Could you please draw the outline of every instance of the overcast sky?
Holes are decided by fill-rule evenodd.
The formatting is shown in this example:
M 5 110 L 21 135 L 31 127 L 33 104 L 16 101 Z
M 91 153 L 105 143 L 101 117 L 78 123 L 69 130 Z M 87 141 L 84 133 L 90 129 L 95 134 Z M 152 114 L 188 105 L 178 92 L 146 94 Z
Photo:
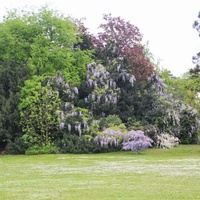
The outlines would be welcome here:
M 6 9 L 15 8 L 22 8 L 25 6 L 35 6 L 40 7 L 47 4 L 52 8 L 58 9 L 67 16 L 69 15 L 75 18 L 80 18 L 85 17 L 86 21 L 85 23 L 90 32 L 95 34 L 99 31 L 97 29 L 102 21 L 103 14 L 107 14 L 111 13 L 113 17 L 120 17 L 138 27 L 143 35 L 143 45 L 149 40 L 149 48 L 153 55 L 156 61 L 161 59 L 161 66 L 171 71 L 176 76 L 180 76 L 193 66 L 191 57 L 200 51 L 200 39 L 197 32 L 192 27 L 193 22 L 197 19 L 198 13 L 200 10 L 200 0 L 48 0 L 0 0 L 0 21 L 2 21 L 2 16 L 6 13 Z

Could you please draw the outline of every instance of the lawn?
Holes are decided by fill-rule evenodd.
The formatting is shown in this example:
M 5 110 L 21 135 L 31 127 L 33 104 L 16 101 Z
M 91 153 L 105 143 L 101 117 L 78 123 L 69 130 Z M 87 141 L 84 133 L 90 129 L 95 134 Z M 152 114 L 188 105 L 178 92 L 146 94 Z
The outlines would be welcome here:
M 173 149 L 167 150 L 150 149 L 143 151 L 138 155 L 132 152 L 120 152 L 100 154 L 82 154 L 76 155 L 68 154 L 46 155 L 27 156 L 23 155 L 17 156 L 4 155 L 0 157 L 0 200 L 47 200 L 116 200 L 168 200 L 196 200 L 200 199 L 200 145 L 191 145 L 185 146 L 181 145 Z

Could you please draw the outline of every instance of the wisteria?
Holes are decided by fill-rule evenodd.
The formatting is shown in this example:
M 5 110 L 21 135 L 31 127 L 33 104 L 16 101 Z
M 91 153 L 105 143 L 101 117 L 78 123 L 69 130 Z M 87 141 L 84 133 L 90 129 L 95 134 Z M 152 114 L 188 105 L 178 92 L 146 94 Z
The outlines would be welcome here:
M 88 132 L 89 130 L 89 123 L 88 121 L 91 117 L 88 110 L 76 107 L 71 103 L 67 102 L 65 105 L 64 110 L 60 112 L 61 117 L 60 118 L 61 122 L 60 123 L 60 130 L 64 130 L 65 125 L 66 127 L 67 132 L 71 133 L 73 131 L 77 132 L 79 136 L 80 137 L 81 137 L 83 132 Z
M 96 63 L 92 63 L 88 65 L 87 78 L 87 86 L 93 89 L 91 93 L 91 95 L 90 93 L 86 99 L 85 97 L 85 102 L 91 101 L 93 102 L 97 102 L 98 104 L 102 103 L 103 104 L 111 104 L 109 103 L 116 104 L 117 102 L 117 100 L 120 92 L 120 88 L 117 88 L 117 84 L 111 77 L 109 72 L 107 71 L 106 70 L 104 66 L 100 64 L 97 65 Z
M 97 135 L 94 139 L 94 142 L 102 147 L 104 147 L 109 148 L 107 147 L 112 146 L 117 147 L 119 143 L 120 139 L 121 140 L 123 133 L 118 130 L 106 129 L 106 131 L 105 129 L 101 135 Z
M 163 94 L 165 89 L 167 88 L 167 85 L 165 84 L 165 80 L 160 78 L 158 75 L 154 74 L 148 79 L 159 92 L 161 94 Z
M 61 131 L 62 130 L 64 129 L 64 122 L 61 122 L 59 126 Z
M 152 147 L 153 140 L 146 136 L 145 136 L 143 131 L 138 130 L 136 131 L 132 130 L 127 134 L 129 134 L 129 138 L 127 142 L 123 142 L 123 148 L 121 149 L 126 150 L 137 151 L 135 152 L 139 153 L 141 149 L 145 149 L 151 147 Z
M 87 115 L 92 118 L 94 112 L 100 108 L 97 106 L 104 106 L 117 105 L 119 97 L 120 97 L 122 88 L 119 83 L 125 83 L 129 85 L 128 88 L 134 87 L 135 77 L 124 69 L 123 66 L 118 67 L 118 74 L 108 72 L 104 66 L 100 64 L 92 63 L 87 66 L 86 84 L 90 91 L 89 95 L 83 98 L 83 100 L 89 109 L 85 109 L 74 106 L 74 99 L 79 93 L 78 88 L 70 86 L 65 80 L 61 73 L 57 76 L 53 78 L 54 84 L 54 88 L 60 93 L 65 94 L 65 100 L 61 106 L 61 110 L 56 112 L 60 119 L 60 123 L 59 126 L 61 131 L 66 131 L 71 134 L 74 133 L 81 138 L 85 134 L 91 134 L 90 130 L 89 118 L 84 116 Z M 164 82 L 164 79 L 159 78 L 158 76 L 154 74 L 149 78 L 153 91 L 157 91 L 157 95 L 161 97 L 161 101 L 169 102 L 162 108 L 163 104 L 152 105 L 161 110 L 165 110 L 163 114 L 162 119 L 164 125 L 164 129 L 169 130 L 169 134 L 159 134 L 155 142 L 155 146 L 162 148 L 171 148 L 174 146 L 178 145 L 179 141 L 177 137 L 171 135 L 173 130 L 175 136 L 176 135 L 180 134 L 181 128 L 181 118 L 183 110 L 187 110 L 190 117 L 195 116 L 197 111 L 183 104 L 179 100 L 175 100 L 171 94 L 167 91 L 167 87 Z M 93 138 L 95 143 L 103 148 L 122 148 L 122 150 L 130 150 L 139 153 L 141 149 L 151 148 L 153 144 L 153 140 L 146 136 L 142 130 L 133 130 L 124 132 L 119 129 L 108 128 L 99 133 L 95 132 Z M 196 126 L 191 123 L 191 127 L 188 131 L 188 136 L 191 137 L 196 130 Z M 101 117 L 106 117 L 103 109 Z
M 160 100 L 160 103 L 158 100 L 156 105 L 155 103 L 153 107 L 159 109 L 159 112 L 162 112 L 162 120 L 163 124 L 162 131 L 164 131 L 175 135 L 179 135 L 181 132 L 181 126 L 182 128 L 181 120 L 183 112 L 184 109 L 188 110 L 189 109 L 188 106 L 184 105 L 183 102 L 178 99 L 175 99 L 173 95 L 167 90 L 167 87 L 165 83 L 165 80 L 160 78 L 158 75 L 154 74 L 149 78 L 150 83 L 151 83 L 153 88 L 158 92 Z
M 106 70 L 104 66 L 100 64 L 97 65 L 96 63 L 90 63 L 92 64 L 88 64 L 87 69 L 87 82 L 89 87 L 92 87 L 96 86 L 100 87 L 108 83 L 106 82 L 109 81 L 110 77 L 110 73 L 107 71 Z
M 124 82 L 127 81 L 132 85 L 130 86 L 133 86 L 135 81 L 136 81 L 135 76 L 134 75 L 127 72 L 125 71 L 127 70 L 122 70 L 122 72 L 118 75 L 118 79 L 122 79 Z
M 58 96 L 62 93 L 64 93 L 65 94 L 67 99 L 65 100 L 70 100 L 70 101 L 74 99 L 75 97 L 76 96 L 77 96 L 79 92 L 77 87 L 73 87 L 68 83 L 67 82 L 65 79 L 64 75 L 60 72 L 58 72 L 58 74 L 52 78 L 48 80 L 48 83 L 46 83 L 50 86 L 57 92 Z
M 102 147 L 108 148 L 109 146 L 118 147 L 120 143 L 121 145 L 122 143 L 122 150 L 129 150 L 136 151 L 138 154 L 141 149 L 152 147 L 153 139 L 152 141 L 149 137 L 145 136 L 143 131 L 139 130 L 132 130 L 128 132 L 123 132 L 119 130 L 110 129 L 106 129 L 102 132 L 103 133 L 98 135 L 94 138 L 94 142 Z
M 60 121 L 59 126 L 60 130 L 65 131 L 69 133 L 75 132 L 76 133 L 81 137 L 83 132 L 89 130 L 88 122 L 87 121 L 88 117 L 84 117 L 86 115 L 90 116 L 88 111 L 86 109 L 82 108 L 75 107 L 73 101 L 75 97 L 79 94 L 78 88 L 76 87 L 71 86 L 70 84 L 65 81 L 65 77 L 59 72 L 56 76 L 48 80 L 48 85 L 49 85 L 60 94 L 64 95 L 63 102 L 60 106 L 60 110 L 57 110 L 55 114 L 59 117 Z M 82 109 L 84 111 L 84 115 L 82 111 Z
M 70 123 L 69 125 L 68 123 L 67 128 L 68 132 L 70 133 L 72 128 Z

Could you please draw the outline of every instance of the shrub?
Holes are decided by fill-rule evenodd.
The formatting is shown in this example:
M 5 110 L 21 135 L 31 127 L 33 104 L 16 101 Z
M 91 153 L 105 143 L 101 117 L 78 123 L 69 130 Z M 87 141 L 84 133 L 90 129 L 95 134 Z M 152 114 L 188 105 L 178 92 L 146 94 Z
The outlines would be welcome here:
M 182 144 L 197 144 L 198 140 L 198 126 L 199 126 L 197 118 L 197 111 L 191 107 L 189 106 L 184 106 L 181 113 L 181 120 L 180 118 L 181 127 L 180 134 L 178 136 Z
M 5 152 L 7 154 L 15 154 L 13 155 L 20 154 L 25 154 L 25 152 L 28 148 L 28 145 L 25 143 L 23 138 L 21 137 L 17 138 L 16 138 L 14 142 L 9 142 L 6 147 Z
M 107 117 L 102 120 L 100 124 L 102 128 L 103 127 L 108 128 L 108 127 L 115 126 L 119 126 L 122 122 L 122 120 L 118 117 L 120 116 L 114 115 L 108 115 Z
M 98 145 L 94 143 L 93 138 L 91 137 L 84 136 L 80 137 L 76 135 L 72 135 L 68 134 L 70 135 L 65 135 L 63 139 L 60 141 L 58 141 L 58 145 L 60 148 L 60 152 L 63 153 L 72 153 L 76 154 L 85 153 L 100 153 L 107 152 L 107 150 Z
M 156 144 L 157 148 L 172 148 L 178 145 L 180 141 L 178 138 L 168 134 L 169 133 L 161 133 L 161 134 L 157 136 L 157 140 Z
M 145 149 L 150 147 L 152 146 L 151 143 L 153 143 L 153 139 L 152 141 L 149 137 L 145 136 L 143 131 L 139 130 L 136 131 L 132 130 L 127 134 L 129 134 L 129 138 L 127 142 L 123 142 L 123 146 L 122 150 L 126 150 L 137 151 L 135 152 L 139 153 L 141 149 Z
M 95 143 L 103 148 L 117 150 L 121 149 L 121 144 L 123 140 L 123 137 L 124 139 L 126 134 L 127 136 L 127 131 L 125 126 L 123 123 L 118 126 L 112 126 L 106 129 L 99 133 L 95 136 L 94 141 Z
M 144 126 L 144 131 L 146 135 L 154 141 L 154 145 L 156 143 L 157 139 L 157 133 L 158 131 L 156 126 L 149 124 Z
M 141 121 L 136 120 L 135 117 L 128 117 L 126 124 L 126 126 L 128 129 L 129 130 L 142 130 L 143 128 Z
M 59 153 L 59 148 L 57 147 L 53 144 L 44 144 L 40 145 L 35 145 L 31 147 L 27 150 L 26 150 L 25 154 L 27 155 L 31 155 L 44 154 L 52 154 Z

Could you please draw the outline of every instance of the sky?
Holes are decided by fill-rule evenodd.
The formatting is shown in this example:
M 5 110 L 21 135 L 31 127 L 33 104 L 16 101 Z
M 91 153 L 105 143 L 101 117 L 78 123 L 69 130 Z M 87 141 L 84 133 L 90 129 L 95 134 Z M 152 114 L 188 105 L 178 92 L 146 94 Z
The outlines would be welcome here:
M 160 63 L 160 67 L 170 70 L 174 76 L 181 76 L 191 68 L 194 67 L 191 57 L 200 51 L 200 39 L 196 30 L 192 28 L 192 26 L 197 17 L 200 10 L 200 0 L 33 0 L 0 0 L 0 21 L 3 21 L 3 15 L 5 15 L 7 10 L 14 8 L 20 9 L 28 6 L 40 7 L 48 4 L 49 7 L 58 10 L 65 15 L 75 18 L 85 18 L 85 24 L 89 31 L 94 34 L 98 33 L 98 28 L 101 23 L 103 23 L 103 14 L 112 14 L 113 17 L 120 17 L 138 27 L 143 36 L 142 44 L 148 44 L 148 47 L 153 55 L 156 63 L 158 60 Z

